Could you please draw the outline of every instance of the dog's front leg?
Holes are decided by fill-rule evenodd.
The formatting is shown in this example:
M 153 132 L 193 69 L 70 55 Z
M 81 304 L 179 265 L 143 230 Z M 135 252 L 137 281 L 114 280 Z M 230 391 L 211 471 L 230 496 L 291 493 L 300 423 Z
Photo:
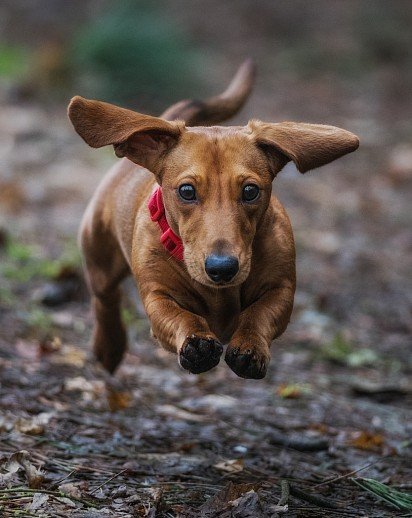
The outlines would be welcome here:
M 210 330 L 206 320 L 202 317 L 184 309 L 168 295 L 153 291 L 142 298 L 145 308 L 151 322 L 153 334 L 163 347 L 179 355 L 179 362 L 182 367 L 192 373 L 196 374 L 210 370 L 219 363 L 223 348 L 217 338 Z
M 265 376 L 270 359 L 270 354 L 269 350 L 272 340 L 281 335 L 288 325 L 293 306 L 294 294 L 294 286 L 287 286 L 275 288 L 264 293 L 260 298 L 241 313 L 238 326 L 227 348 L 225 360 L 232 370 L 239 376 L 245 378 L 261 379 Z

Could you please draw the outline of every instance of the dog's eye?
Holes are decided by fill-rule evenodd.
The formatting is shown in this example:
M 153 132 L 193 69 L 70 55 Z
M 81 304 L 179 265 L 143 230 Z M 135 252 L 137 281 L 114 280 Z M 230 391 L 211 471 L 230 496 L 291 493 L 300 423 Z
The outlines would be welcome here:
M 247 184 L 243 189 L 242 196 L 242 200 L 246 202 L 251 202 L 257 199 L 259 195 L 260 191 L 259 187 L 257 185 L 253 184 Z
M 185 201 L 192 201 L 196 200 L 196 191 L 194 187 L 190 184 L 184 184 L 179 187 L 178 191 L 181 198 Z

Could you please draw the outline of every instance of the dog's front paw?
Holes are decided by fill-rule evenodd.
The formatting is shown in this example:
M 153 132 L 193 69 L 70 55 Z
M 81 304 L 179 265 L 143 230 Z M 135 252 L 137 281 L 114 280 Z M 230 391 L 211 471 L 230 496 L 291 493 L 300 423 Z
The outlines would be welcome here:
M 219 362 L 223 349 L 222 345 L 215 338 L 208 336 L 198 336 L 194 334 L 187 337 L 179 353 L 179 362 L 182 367 L 194 374 L 198 374 L 209 370 L 216 366 Z
M 226 362 L 233 371 L 240 377 L 254 379 L 261 379 L 265 377 L 270 360 L 270 356 L 268 347 L 257 348 L 250 346 L 239 346 L 229 344 L 226 352 L 225 359 Z

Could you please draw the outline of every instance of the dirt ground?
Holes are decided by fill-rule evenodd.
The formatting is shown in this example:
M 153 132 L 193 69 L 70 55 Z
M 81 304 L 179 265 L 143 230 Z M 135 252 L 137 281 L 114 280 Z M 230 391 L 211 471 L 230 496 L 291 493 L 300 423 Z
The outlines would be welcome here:
M 184 372 L 174 356 L 159 349 L 149 338 L 148 325 L 131 284 L 126 285 L 124 316 L 130 328 L 130 351 L 114 379 L 106 375 L 89 355 L 91 316 L 75 244 L 78 223 L 91 192 L 114 159 L 111 150 L 90 151 L 70 129 L 63 107 L 47 108 L 38 103 L 14 104 L 6 91 L 1 93 L 0 122 L 1 287 L 0 299 L 0 516 L 83 517 L 117 516 L 202 517 L 410 516 L 410 509 L 385 501 L 359 485 L 366 477 L 406 493 L 412 489 L 411 280 L 411 236 L 412 150 L 406 125 L 407 114 L 398 106 L 396 121 L 384 118 L 390 102 L 374 104 L 366 92 L 357 93 L 355 102 L 344 107 L 327 101 L 338 98 L 334 84 L 312 85 L 310 103 L 302 83 L 274 97 L 270 108 L 267 77 L 238 121 L 254 116 L 274 121 L 286 118 L 338 124 L 361 135 L 360 151 L 303 178 L 290 166 L 275 181 L 274 189 L 291 216 L 297 244 L 298 289 L 292 322 L 284 335 L 273 344 L 271 365 L 266 379 L 258 381 L 238 379 L 223 362 L 215 369 L 198 377 Z

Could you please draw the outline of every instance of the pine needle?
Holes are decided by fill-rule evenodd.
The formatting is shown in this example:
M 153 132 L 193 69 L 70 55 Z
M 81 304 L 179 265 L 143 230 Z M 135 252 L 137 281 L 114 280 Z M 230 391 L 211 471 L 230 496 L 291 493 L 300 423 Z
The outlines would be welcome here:
M 412 511 L 412 494 L 405 493 L 394 489 L 384 484 L 373 479 L 365 478 L 351 478 L 352 481 L 362 488 L 396 507 L 399 510 L 403 510 Z

